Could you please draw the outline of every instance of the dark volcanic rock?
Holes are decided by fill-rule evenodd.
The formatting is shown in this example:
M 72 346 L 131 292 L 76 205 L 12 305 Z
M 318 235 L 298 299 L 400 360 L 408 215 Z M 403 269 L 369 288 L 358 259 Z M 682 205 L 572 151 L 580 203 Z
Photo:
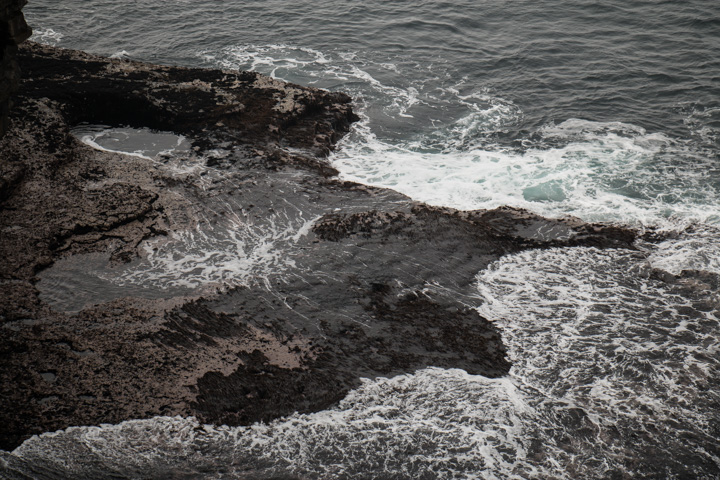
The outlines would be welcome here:
M 388 376 L 430 366 L 464 369 L 470 373 L 495 377 L 506 374 L 509 367 L 498 330 L 475 311 L 474 275 L 500 256 L 525 249 L 567 245 L 632 248 L 633 233 L 613 227 L 586 224 L 576 219 L 548 220 L 514 208 L 469 212 L 425 206 L 392 191 L 338 181 L 324 157 L 354 119 L 348 96 L 282 83 L 254 73 L 155 66 L 30 44 L 19 49 L 24 73 L 8 133 L 0 142 L 0 399 L 0 448 L 11 449 L 29 435 L 72 426 L 162 415 L 194 415 L 207 422 L 242 424 L 326 408 L 339 400 L 364 377 Z M 187 135 L 195 148 L 181 159 L 188 169 L 173 170 L 167 163 L 92 149 L 70 135 L 70 127 L 79 122 L 153 128 Z M 64 295 L 81 297 L 78 308 L 64 308 L 50 293 L 68 283 Z M 75 268 L 56 286 L 42 276 L 52 269 Z M 134 280 L 140 287 L 122 290 Z
M 20 71 L 16 57 L 17 46 L 31 36 L 32 32 L 25 20 L 21 10 L 28 0 L 0 0 L 0 139 L 7 129 L 9 111 L 11 104 L 10 96 L 17 90 L 20 77 Z M 2 193 L 2 185 L 0 185 L 0 200 Z

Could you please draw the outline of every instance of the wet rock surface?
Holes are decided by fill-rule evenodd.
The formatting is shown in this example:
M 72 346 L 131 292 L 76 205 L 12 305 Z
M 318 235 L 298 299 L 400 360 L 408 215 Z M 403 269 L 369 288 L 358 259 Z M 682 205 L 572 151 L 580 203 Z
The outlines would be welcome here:
M 634 233 L 610 226 L 589 225 L 575 219 L 548 220 L 517 209 L 465 212 L 419 204 L 396 192 L 339 181 L 325 157 L 356 118 L 347 95 L 282 83 L 255 73 L 165 67 L 99 57 L 27 43 L 18 53 L 24 72 L 8 132 L 0 143 L 0 360 L 1 448 L 10 450 L 30 435 L 64 428 L 164 415 L 193 415 L 209 423 L 246 424 L 291 413 L 315 411 L 336 403 L 364 377 L 391 376 L 429 366 L 464 369 L 470 373 L 498 377 L 510 368 L 498 329 L 476 312 L 475 275 L 498 257 L 524 249 L 572 245 L 632 248 Z M 70 128 L 80 122 L 151 128 L 186 135 L 194 147 L 173 169 L 165 162 L 92 149 L 71 135 Z M 65 310 L 45 298 L 42 273 L 64 261 L 82 262 L 90 254 L 104 257 L 102 269 L 88 273 L 88 289 L 96 278 L 167 292 L 159 298 L 117 295 L 86 300 L 78 311 Z

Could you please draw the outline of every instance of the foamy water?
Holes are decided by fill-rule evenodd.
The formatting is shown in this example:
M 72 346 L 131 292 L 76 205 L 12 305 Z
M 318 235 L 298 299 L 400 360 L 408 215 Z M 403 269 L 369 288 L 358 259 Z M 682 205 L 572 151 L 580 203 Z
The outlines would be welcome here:
M 399 146 L 380 141 L 366 128 L 360 127 L 356 133 L 360 138 L 349 138 L 333 159 L 345 179 L 394 189 L 427 203 L 470 210 L 512 205 L 552 217 L 571 215 L 587 220 L 647 225 L 665 225 L 673 221 L 718 223 L 720 212 L 715 203 L 718 197 L 717 179 L 707 178 L 716 168 L 712 159 L 690 151 L 661 134 L 647 132 L 631 125 L 603 123 L 572 119 L 559 124 L 541 129 L 539 146 L 530 146 L 523 151 L 469 147 L 455 150 L 452 139 L 442 151 L 428 151 L 413 145 Z M 550 140 L 563 145 L 545 147 Z
M 228 47 L 216 53 L 202 52 L 203 61 L 223 67 L 254 70 L 281 78 L 333 89 L 339 81 L 354 97 L 361 118 L 330 159 L 343 179 L 392 189 L 429 204 L 468 210 L 494 208 L 505 205 L 521 207 L 548 217 L 576 216 L 590 222 L 607 222 L 628 225 L 641 231 L 651 228 L 670 234 L 668 240 L 657 246 L 649 246 L 652 265 L 677 275 L 688 268 L 719 273 L 720 244 L 715 241 L 720 217 L 720 171 L 715 150 L 706 148 L 718 132 L 712 125 L 713 109 L 689 108 L 685 121 L 693 136 L 679 139 L 624 122 L 600 122 L 574 118 L 545 125 L 513 147 L 500 142 L 497 137 L 515 128 L 524 118 L 521 107 L 485 88 L 468 92 L 467 77 L 448 81 L 446 67 L 429 68 L 430 79 L 409 77 L 394 86 L 377 79 L 403 68 L 393 63 L 372 61 L 357 53 L 331 53 L 281 44 Z M 417 117 L 450 116 L 453 121 L 423 123 L 419 133 Z
M 510 347 L 508 353 L 513 364 L 512 375 L 521 390 L 533 392 L 531 403 L 538 413 L 538 423 L 552 419 L 559 424 L 546 424 L 544 446 L 559 464 L 575 464 L 582 477 L 608 477 L 638 461 L 637 472 L 645 475 L 657 468 L 655 475 L 671 478 L 684 470 L 683 462 L 709 467 L 720 465 L 720 453 L 714 440 L 719 416 L 720 389 L 715 380 L 720 372 L 720 323 L 715 309 L 720 298 L 714 290 L 683 293 L 680 289 L 638 274 L 647 268 L 645 256 L 635 252 L 574 248 L 527 252 L 502 259 L 478 275 L 478 287 L 484 301 L 479 313 L 498 322 Z M 671 458 L 661 467 L 653 465 L 653 458 Z
M 208 212 L 208 215 L 223 217 L 220 222 L 200 221 L 195 229 L 175 232 L 166 238 L 145 242 L 143 260 L 137 264 L 103 275 L 120 285 L 136 284 L 158 289 L 178 287 L 189 289 L 212 286 L 222 289 L 235 286 L 251 286 L 259 283 L 269 287 L 271 278 L 280 277 L 295 265 L 293 256 L 300 254 L 300 250 L 294 248 L 298 241 L 307 234 L 317 218 L 306 219 L 289 209 L 267 214 L 262 222 L 257 222 L 254 214 L 243 213 L 243 207 L 230 201 L 215 211 Z
M 514 366 L 509 377 L 493 380 L 456 370 L 428 369 L 388 379 L 367 380 L 331 410 L 245 427 L 200 426 L 194 419 L 156 418 L 100 427 L 82 427 L 30 439 L 13 453 L 18 458 L 54 469 L 72 459 L 75 471 L 90 477 L 98 471 L 135 472 L 213 472 L 207 478 L 225 478 L 253 468 L 265 474 L 288 472 L 318 478 L 604 478 L 616 475 L 674 478 L 693 471 L 700 478 L 720 465 L 715 437 L 719 419 L 720 390 L 714 380 L 720 372 L 720 326 L 716 313 L 699 306 L 706 297 L 700 291 L 694 299 L 658 281 L 628 275 L 628 271 L 643 269 L 645 258 L 636 252 L 576 248 L 526 252 L 503 258 L 478 275 L 477 288 L 484 302 L 478 311 L 501 327 Z

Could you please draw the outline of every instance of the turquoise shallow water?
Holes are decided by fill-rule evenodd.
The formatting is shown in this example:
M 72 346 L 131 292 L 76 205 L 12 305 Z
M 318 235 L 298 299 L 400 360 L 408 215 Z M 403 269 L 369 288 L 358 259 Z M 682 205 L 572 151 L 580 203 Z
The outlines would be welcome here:
M 509 256 L 478 275 L 478 309 L 500 325 L 515 367 L 508 378 L 491 380 L 457 371 L 430 368 L 407 376 L 369 381 L 331 410 L 246 428 L 200 427 L 191 419 L 159 418 L 97 428 L 82 428 L 30 440 L 4 461 L 47 466 L 52 472 L 70 464 L 89 479 L 106 470 L 124 476 L 201 474 L 209 478 L 239 478 L 245 467 L 323 478 L 716 478 L 720 473 L 720 333 L 717 310 L 697 306 L 714 300 L 718 292 L 686 292 L 648 277 L 652 267 L 676 274 L 688 269 L 720 274 L 720 7 L 713 1 L 615 2 L 366 2 L 361 5 L 334 1 L 297 2 L 121 1 L 95 0 L 77 3 L 32 1 L 25 11 L 39 41 L 110 55 L 167 64 L 250 69 L 295 82 L 351 93 L 362 118 L 331 159 L 344 178 L 395 189 L 425 203 L 468 209 L 513 205 L 551 216 L 574 215 L 584 219 L 663 229 L 671 235 L 659 245 L 638 245 L 638 252 L 566 249 Z M 243 282 L 264 271 L 262 262 L 249 254 L 238 263 L 235 252 L 257 240 L 255 231 L 205 237 L 201 246 L 185 235 L 148 256 L 147 262 L 102 279 L 131 290 L 171 282 L 199 287 L 225 282 L 235 263 L 244 265 Z M 197 276 L 196 257 L 233 260 L 201 265 L 204 276 Z M 290 236 L 305 227 L 289 223 L 278 228 Z M 188 252 L 184 262 L 173 261 L 172 251 Z M 63 272 L 49 272 L 55 283 L 62 283 Z M 192 255 L 199 249 L 216 255 Z

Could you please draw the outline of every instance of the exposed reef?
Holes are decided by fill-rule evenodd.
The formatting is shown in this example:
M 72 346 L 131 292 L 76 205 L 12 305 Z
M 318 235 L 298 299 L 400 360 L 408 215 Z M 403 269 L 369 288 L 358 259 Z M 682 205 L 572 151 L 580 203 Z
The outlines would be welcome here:
M 11 115 L 10 129 L 0 143 L 0 400 L 0 448 L 11 449 L 30 435 L 69 427 L 164 415 L 193 415 L 205 422 L 243 424 L 326 408 L 339 400 L 364 377 L 388 376 L 430 366 L 461 369 L 494 378 L 508 373 L 509 366 L 498 329 L 474 310 L 474 275 L 500 256 L 525 249 L 573 245 L 632 248 L 634 233 L 620 228 L 586 224 L 576 219 L 549 220 L 515 208 L 465 212 L 419 204 L 396 192 L 340 181 L 325 157 L 356 118 L 347 95 L 283 83 L 255 73 L 171 67 L 101 57 L 29 43 L 20 47 L 19 58 L 24 73 Z M 74 138 L 69 129 L 80 122 L 150 128 L 185 135 L 194 148 L 179 161 L 188 168 L 170 168 L 169 163 L 94 149 Z M 134 295 L 90 298 L 77 309 L 63 309 L 48 299 L 40 276 L 62 261 L 88 271 L 90 258 L 100 258 L 99 280 L 121 284 L 133 283 L 160 292 L 155 298 Z M 203 249 L 207 264 L 225 273 L 219 276 L 182 263 L 193 248 Z M 180 263 L 191 278 L 176 283 L 172 269 Z M 219 261 L 213 247 L 233 254 Z

